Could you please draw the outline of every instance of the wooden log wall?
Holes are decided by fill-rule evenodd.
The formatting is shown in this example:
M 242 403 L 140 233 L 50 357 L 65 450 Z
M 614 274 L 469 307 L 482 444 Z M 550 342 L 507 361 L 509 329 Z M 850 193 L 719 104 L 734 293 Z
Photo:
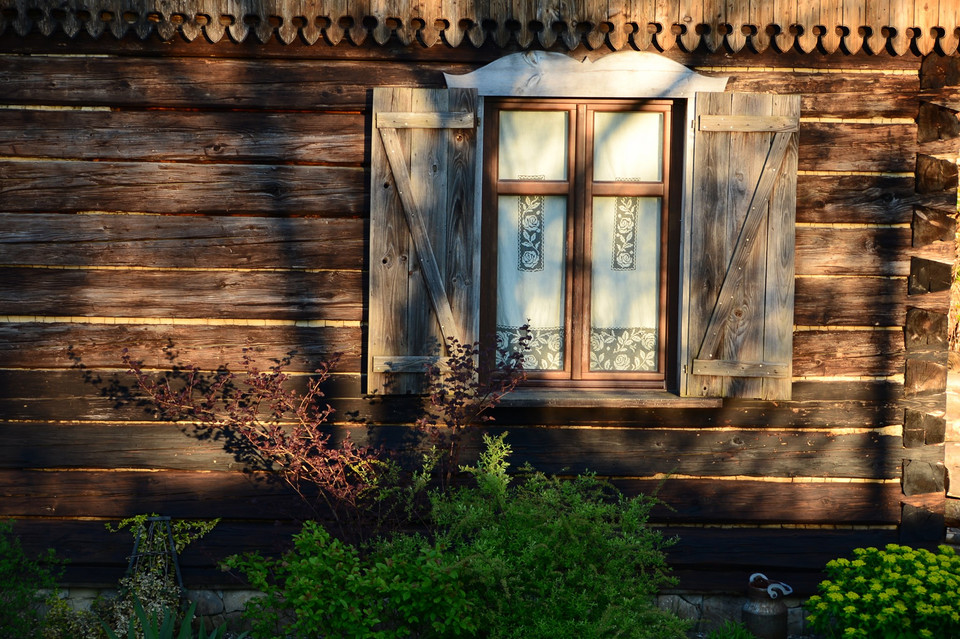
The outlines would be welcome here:
M 251 548 L 274 549 L 286 541 L 302 511 L 290 494 L 245 473 L 217 442 L 195 440 L 132 402 L 117 402 L 116 385 L 129 385 L 120 357 L 125 348 L 152 370 L 170 365 L 164 348 L 172 345 L 179 359 L 211 370 L 251 349 L 263 362 L 298 350 L 294 371 L 305 375 L 333 353 L 342 354 L 328 390 L 338 430 L 362 440 L 401 445 L 417 412 L 413 403 L 362 397 L 369 117 L 371 88 L 383 85 L 443 87 L 442 73 L 470 71 L 502 54 L 492 48 L 407 52 L 372 46 L 257 47 L 210 43 L 78 41 L 6 36 L 0 45 L 0 325 L 0 517 L 14 518 L 30 547 L 54 546 L 71 560 L 67 578 L 75 583 L 110 584 L 122 573 L 128 542 L 104 533 L 102 522 L 152 510 L 176 517 L 225 517 L 209 539 L 184 557 L 188 585 L 220 584 L 227 578 L 211 568 L 219 556 Z M 587 410 L 516 408 L 497 410 L 497 428 L 509 430 L 517 458 L 549 473 L 595 471 L 631 492 L 656 489 L 672 509 L 657 512 L 657 523 L 680 538 L 672 557 L 682 588 L 741 590 L 750 571 L 761 570 L 809 593 L 824 562 L 855 547 L 899 540 L 902 509 L 927 507 L 914 496 L 913 469 L 942 467 L 937 401 L 926 384 L 941 364 L 936 338 L 950 293 L 937 287 L 925 260 L 952 260 L 945 237 L 933 231 L 954 207 L 956 180 L 923 163 L 951 148 L 953 133 L 919 138 L 920 59 L 913 56 L 730 54 L 691 55 L 674 50 L 666 54 L 707 74 L 730 75 L 728 90 L 794 92 L 803 94 L 799 160 L 793 401 L 726 401 L 720 409 Z M 934 121 L 952 123 L 939 109 Z

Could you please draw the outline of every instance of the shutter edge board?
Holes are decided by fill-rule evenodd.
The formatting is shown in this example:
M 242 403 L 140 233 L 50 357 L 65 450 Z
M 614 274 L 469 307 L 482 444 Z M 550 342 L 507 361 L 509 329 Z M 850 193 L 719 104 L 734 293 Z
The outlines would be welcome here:
M 473 128 L 475 124 L 475 115 L 471 112 L 386 112 L 376 114 L 376 124 L 378 129 L 389 128 Z
M 700 375 L 764 378 L 789 378 L 791 374 L 791 363 L 745 362 L 722 360 L 708 360 L 694 359 L 693 364 L 693 375 Z
M 445 370 L 449 369 L 449 359 L 436 356 L 373 356 L 373 371 L 383 373 L 426 373 L 427 368 L 434 365 L 439 364 L 441 370 Z
M 789 116 L 758 116 L 736 115 L 699 115 L 699 131 L 724 132 L 792 132 L 799 131 L 799 119 Z

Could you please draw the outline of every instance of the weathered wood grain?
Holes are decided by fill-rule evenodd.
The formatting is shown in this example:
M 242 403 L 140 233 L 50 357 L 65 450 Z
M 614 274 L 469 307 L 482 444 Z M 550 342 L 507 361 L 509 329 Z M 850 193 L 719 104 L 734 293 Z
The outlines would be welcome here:
M 895 375 L 903 372 L 905 351 L 902 331 L 887 330 L 875 331 L 856 331 L 800 331 L 794 333 L 793 373 L 798 376 L 864 376 Z
M 730 79 L 726 87 L 728 91 L 757 92 L 773 91 L 783 94 L 801 94 L 801 111 L 805 117 L 835 117 L 858 118 L 887 117 L 916 117 L 917 109 L 915 94 L 919 89 L 918 75 L 853 74 L 835 73 L 826 74 L 783 71 L 780 62 L 774 65 L 778 70 L 748 70 L 726 69 L 717 75 L 728 75 Z M 810 67 L 807 60 L 798 66 Z
M 33 211 L 124 210 L 164 213 L 205 212 L 213 214 L 236 213 L 339 216 L 365 216 L 366 186 L 360 169 L 325 167 L 202 166 L 164 165 L 145 163 L 117 165 L 81 162 L 8 162 L 0 164 L 0 175 L 10 179 L 0 186 L 0 210 L 29 212 Z M 799 175 L 797 189 L 797 222 L 887 223 L 909 223 L 915 206 L 923 205 L 949 209 L 951 204 L 947 193 L 917 194 L 913 178 L 863 175 L 839 176 Z M 129 180 L 122 183 L 108 179 L 105 170 L 122 170 Z M 320 184 L 301 182 L 325 175 Z M 222 184 L 241 185 L 239 190 L 223 188 Z M 144 189 L 152 189 L 150 199 L 142 198 Z
M 955 194 L 943 193 L 920 194 L 916 192 L 914 178 L 872 175 L 799 175 L 797 186 L 797 221 L 815 223 L 862 223 L 879 224 L 910 223 L 915 206 L 921 205 L 947 209 L 955 208 Z
M 364 162 L 364 115 L 360 113 L 291 112 L 275 113 L 173 111 L 113 111 L 109 112 L 67 111 L 5 110 L 0 115 L 0 155 L 54 158 L 208 163 L 225 162 L 244 162 L 258 164 L 335 164 L 358 166 Z
M 277 479 L 262 473 L 168 471 L 150 472 L 71 470 L 55 471 L 0 470 L 0 517 L 17 519 L 24 516 L 121 518 L 139 512 L 161 512 L 176 518 L 204 518 L 214 511 L 221 517 L 255 520 L 304 519 L 312 515 L 309 505 Z M 685 479 L 665 480 L 614 480 L 613 484 L 627 495 L 654 494 L 666 505 L 655 509 L 651 520 L 658 523 L 835 523 L 895 523 L 899 520 L 901 491 L 897 483 L 786 483 L 782 482 Z
M 9 315 L 87 316 L 101 317 L 222 318 L 307 320 L 320 319 L 360 320 L 362 312 L 361 304 L 362 294 L 361 273 L 356 271 L 302 272 L 183 271 L 143 270 L 131 271 L 58 269 L 0 268 L 0 306 Z
M 84 40 L 84 51 L 100 55 L 155 56 L 160 50 L 168 58 L 206 58 L 323 60 L 327 59 L 374 62 L 381 61 L 404 61 L 410 64 L 425 63 L 457 63 L 479 65 L 493 61 L 503 55 L 503 50 L 488 43 L 482 47 L 485 32 L 480 24 L 469 25 L 471 39 L 478 38 L 477 47 L 430 46 L 439 40 L 439 33 L 432 23 L 420 33 L 420 38 L 429 48 L 382 46 L 369 43 L 352 46 L 335 46 L 343 39 L 343 30 L 335 22 L 325 28 L 323 38 L 315 24 L 308 25 L 303 36 L 281 46 L 275 39 L 265 44 L 250 40 L 241 47 L 226 45 L 223 28 L 213 42 L 201 36 L 189 43 L 178 37 L 161 44 L 152 39 L 126 38 L 118 40 L 108 37 Z M 759 53 L 732 57 L 725 49 L 713 52 L 700 48 L 690 54 L 675 47 L 659 54 L 689 66 L 710 66 L 792 68 L 807 68 L 810 64 L 811 57 L 785 45 L 783 52 L 767 47 L 770 38 L 762 28 L 753 37 L 759 46 Z M 839 52 L 817 55 L 817 67 L 832 69 L 883 70 L 906 70 L 916 76 L 922 60 L 916 56 L 875 55 L 853 51 L 854 55 Z M 61 41 L 41 35 L 35 30 L 25 35 L 5 39 L 4 51 L 17 54 L 63 54 Z M 773 3 L 762 3 L 751 8 L 754 15 L 749 25 L 776 24 Z M 556 23 L 557 28 L 564 26 L 562 43 L 569 40 L 571 49 L 576 48 L 579 40 L 575 24 Z M 650 39 L 644 34 L 633 34 L 634 45 L 640 50 L 646 50 Z M 565 15 L 548 5 L 542 8 L 542 16 Z M 654 7 L 655 0 L 635 0 L 633 7 Z M 444 32 L 444 42 L 450 43 L 452 28 Z M 504 31 L 497 31 L 495 38 L 504 37 Z M 463 10 L 476 13 L 472 7 Z M 420 0 L 422 13 L 425 0 Z
M 440 65 L 422 61 L 413 65 L 374 51 L 339 51 L 337 60 L 268 59 L 270 53 L 256 60 L 187 57 L 143 58 L 5 57 L 0 62 L 0 70 L 6 79 L 5 96 L 11 103 L 32 104 L 102 105 L 116 107 L 160 106 L 198 108 L 240 108 L 321 110 L 333 107 L 364 108 L 368 89 L 375 86 L 443 87 L 442 73 L 464 73 L 474 69 L 467 60 L 480 64 L 494 59 L 483 50 L 467 58 L 457 55 L 439 59 Z M 729 91 L 795 93 L 803 95 L 803 114 L 810 116 L 853 117 L 915 117 L 917 105 L 911 96 L 919 87 L 918 75 L 822 74 L 755 70 L 760 61 L 719 56 L 714 64 L 724 65 L 751 64 L 751 69 L 718 72 L 731 77 Z M 867 59 L 824 61 L 826 66 L 901 68 L 904 61 Z M 685 53 L 676 49 L 669 54 L 686 64 L 709 64 L 713 57 Z M 351 56 L 381 56 L 376 65 L 350 59 Z M 767 56 L 771 66 L 783 69 L 791 61 Z M 403 52 L 407 57 L 430 59 L 430 52 Z M 178 75 L 178 83 L 170 83 L 168 79 L 171 67 Z M 792 66 L 807 67 L 810 61 L 804 57 Z M 282 53 L 295 53 L 296 47 L 287 47 Z M 351 77 L 355 81 L 344 85 L 343 77 Z M 201 53 L 191 48 L 189 55 Z
M 775 404 L 761 401 L 729 400 L 720 408 L 693 408 L 666 410 L 657 408 L 604 409 L 584 408 L 502 407 L 491 412 L 496 424 L 507 427 L 518 426 L 626 427 L 630 428 L 665 427 L 847 428 L 880 427 L 902 423 L 902 386 L 884 382 L 809 382 L 794 382 L 794 401 Z M 154 417 L 141 406 L 126 400 L 122 389 L 131 387 L 132 380 L 116 376 L 115 370 L 37 371 L 15 369 L 0 371 L 0 415 L 7 419 L 42 420 L 145 421 Z M 373 398 L 360 399 L 361 377 L 334 374 L 324 391 L 338 412 L 336 420 L 357 424 L 413 424 L 423 413 L 419 397 Z
M 795 324 L 809 326 L 897 326 L 903 324 L 907 305 L 921 305 L 922 302 L 908 296 L 905 277 L 839 277 L 798 277 L 796 281 L 795 314 Z
M 950 290 L 954 280 L 952 260 L 948 261 L 941 261 L 915 257 L 911 259 L 908 283 L 908 292 L 918 298 L 925 297 L 931 293 L 942 293 Z M 947 306 L 935 310 L 946 312 Z
M 933 103 L 920 102 L 917 120 L 917 141 L 922 144 L 938 140 L 950 140 L 960 137 L 960 122 L 955 111 L 945 108 Z
M 613 480 L 614 484 L 626 494 L 654 494 L 666 505 L 653 511 L 652 520 L 658 523 L 679 523 L 702 524 L 718 523 L 759 524 L 789 523 L 826 524 L 886 524 L 899 522 L 901 491 L 899 483 L 793 483 L 743 480 L 687 479 L 671 479 L 662 482 L 654 480 Z
M 508 431 L 515 464 L 530 462 L 536 469 L 549 473 L 595 472 L 605 476 L 647 476 L 662 472 L 700 476 L 807 477 L 842 477 L 881 479 L 898 478 L 903 457 L 901 437 L 874 431 L 847 433 L 774 428 L 750 430 L 728 430 L 624 428 L 613 425 L 603 428 L 527 428 L 502 423 L 490 432 Z M 0 433 L 8 444 L 0 454 L 0 468 L 45 468 L 215 470 L 242 470 L 243 462 L 224 449 L 223 441 L 198 440 L 176 424 L 124 423 L 105 424 L 91 423 L 54 424 L 44 423 L 0 423 Z M 349 432 L 355 442 L 395 446 L 416 441 L 415 430 L 405 427 L 334 426 L 330 429 L 338 438 Z M 479 449 L 479 438 L 473 434 L 466 442 L 463 460 L 473 459 Z
M 841 123 L 835 122 L 802 122 L 800 130 L 799 157 L 799 169 L 810 171 L 853 171 L 908 172 L 913 170 L 918 149 L 916 124 Z M 860 151 L 865 148 L 870 148 L 869 154 Z
M 902 227 L 835 228 L 825 227 L 800 227 L 796 229 L 796 274 L 801 275 L 850 275 L 907 277 L 910 270 L 910 256 L 916 252 L 911 246 L 911 229 Z
M 315 111 L 333 108 L 362 109 L 367 104 L 369 89 L 375 86 L 444 87 L 442 72 L 462 73 L 473 68 L 456 64 L 432 65 L 383 60 L 375 64 L 341 60 L 292 60 L 201 58 L 189 57 L 89 58 L 73 56 L 30 57 L 1 56 L 0 73 L 4 78 L 4 101 L 11 104 L 41 104 L 125 107 L 168 107 Z
M 941 355 L 947 351 L 949 342 L 949 321 L 946 313 L 935 312 L 914 308 L 910 308 L 907 312 L 903 333 L 904 341 L 907 351 L 918 353 L 927 353 Z
M 87 266 L 178 268 L 308 269 L 359 269 L 364 266 L 366 223 L 360 219 L 182 216 L 31 214 L 0 213 L 0 259 L 4 265 Z
M 42 471 L 0 470 L 0 517 L 16 519 L 22 517 L 77 517 L 122 518 L 145 512 L 160 512 L 175 518 L 205 518 L 214 512 L 220 517 L 254 520 L 305 519 L 311 516 L 310 509 L 293 490 L 264 473 L 162 471 L 158 472 L 104 471 Z
M 430 356 L 451 337 L 470 344 L 477 340 L 479 285 L 479 214 L 474 209 L 474 185 L 476 132 L 473 128 L 476 96 L 473 90 L 432 91 L 386 89 L 375 91 L 374 102 L 378 126 L 371 144 L 371 218 L 369 306 L 369 387 L 373 392 L 404 393 L 422 388 L 423 375 L 403 375 L 390 378 L 375 372 L 373 357 Z M 395 129 L 383 126 L 398 118 L 389 114 L 398 112 L 400 119 L 441 122 L 444 118 L 432 114 L 455 113 L 470 114 L 448 128 L 426 128 Z
M 206 370 L 214 370 L 226 364 L 235 369 L 245 355 L 254 358 L 262 368 L 294 351 L 296 356 L 285 370 L 292 372 L 313 372 L 324 362 L 338 357 L 335 372 L 360 372 L 362 337 L 360 327 L 334 327 L 312 328 L 289 326 L 258 327 L 254 326 L 168 325 L 119 325 L 15 322 L 0 324 L 0 368 L 22 368 L 59 369 L 82 366 L 88 369 L 123 368 L 122 355 L 125 349 L 134 360 L 139 360 L 145 368 L 169 368 L 171 364 L 194 365 Z
M 180 163 L 67 161 L 8 161 L 0 161 L 0 211 L 23 212 L 127 211 L 153 213 L 200 213 L 215 214 L 232 213 L 270 215 L 312 215 L 349 217 L 365 215 L 364 171 L 356 167 L 265 165 L 191 165 Z

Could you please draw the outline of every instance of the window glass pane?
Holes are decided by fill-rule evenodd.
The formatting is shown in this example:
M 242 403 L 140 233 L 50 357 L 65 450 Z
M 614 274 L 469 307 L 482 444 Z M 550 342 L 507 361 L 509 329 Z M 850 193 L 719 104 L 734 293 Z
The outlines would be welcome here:
M 656 371 L 658 366 L 658 341 L 660 258 L 660 197 L 598 197 L 593 199 L 590 362 L 590 371 Z
M 662 180 L 662 154 L 663 114 L 654 112 L 594 112 L 594 181 L 635 181 L 656 182 Z
M 528 111 L 500 111 L 499 147 L 499 180 L 567 180 L 567 148 L 568 112 Z
M 532 339 L 524 356 L 524 367 L 533 370 L 563 370 L 564 323 L 566 198 L 562 196 L 499 196 L 498 204 L 497 334 L 499 362 L 507 353 L 516 352 L 522 326 L 529 325 Z

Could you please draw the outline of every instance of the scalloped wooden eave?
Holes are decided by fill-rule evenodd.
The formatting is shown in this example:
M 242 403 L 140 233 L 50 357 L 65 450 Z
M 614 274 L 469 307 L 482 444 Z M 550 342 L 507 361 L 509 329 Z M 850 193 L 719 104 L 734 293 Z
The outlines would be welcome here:
M 103 36 L 147 38 L 155 34 L 166 41 L 178 37 L 191 41 L 202 36 L 213 42 L 242 42 L 252 39 L 265 43 L 274 38 L 287 44 L 297 41 L 360 44 L 369 39 L 383 45 L 395 36 L 405 45 L 428 47 L 440 44 L 481 46 L 488 38 L 498 45 L 573 49 L 577 46 L 668 50 L 723 49 L 735 52 L 747 48 L 763 53 L 766 49 L 856 53 L 885 51 L 898 55 L 954 54 L 960 44 L 960 0 L 840 0 L 818 3 L 775 3 L 770 0 L 672 0 L 590 1 L 576 4 L 577 14 L 568 13 L 569 3 L 552 0 L 516 0 L 505 5 L 506 15 L 495 14 L 504 3 L 404 0 L 209 0 L 0 0 L 0 33 L 25 35 L 35 30 L 47 36 L 61 31 L 71 38 L 84 31 L 96 39 Z

